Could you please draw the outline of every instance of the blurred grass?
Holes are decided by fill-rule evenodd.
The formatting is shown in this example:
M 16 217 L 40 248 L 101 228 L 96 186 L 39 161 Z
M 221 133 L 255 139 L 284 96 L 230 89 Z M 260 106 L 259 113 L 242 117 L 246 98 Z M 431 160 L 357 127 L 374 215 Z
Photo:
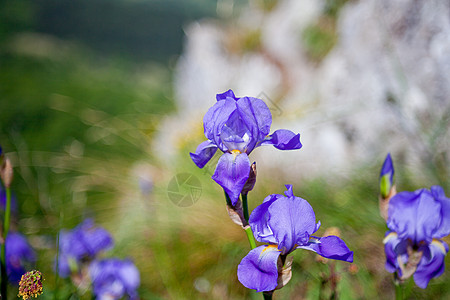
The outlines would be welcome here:
M 96 222 L 112 232 L 116 242 L 115 248 L 102 256 L 131 257 L 140 270 L 142 283 L 139 291 L 142 299 L 262 299 L 261 295 L 246 289 L 238 282 L 236 274 L 237 266 L 249 249 L 244 232 L 228 219 L 221 188 L 211 180 L 209 173 L 195 167 L 188 155 L 203 139 L 195 133 L 181 141 L 177 156 L 167 164 L 159 160 L 152 147 L 164 116 L 176 110 L 171 91 L 171 70 L 166 66 L 151 62 L 132 62 L 119 56 L 101 57 L 81 45 L 40 34 L 18 33 L 0 41 L 0 143 L 15 165 L 14 191 L 19 204 L 19 217 L 12 226 L 25 233 L 37 251 L 39 259 L 36 266 L 46 276 L 43 299 L 52 299 L 57 288 L 59 299 L 90 299 L 90 294 L 76 296 L 67 281 L 61 280 L 56 288 L 52 266 L 55 253 L 56 235 L 60 228 L 73 228 L 86 217 L 93 217 Z M 335 226 L 341 229 L 342 237 L 355 253 L 356 270 L 349 272 L 349 264 L 336 263 L 342 278 L 338 289 L 342 299 L 380 299 L 393 298 L 392 275 L 384 271 L 384 255 L 382 241 L 386 227 L 378 212 L 377 188 L 381 160 L 340 178 L 312 178 L 308 180 L 290 179 L 296 195 L 309 200 L 322 224 L 319 236 L 329 227 Z M 328 266 L 316 261 L 316 256 L 309 251 L 298 250 L 293 253 L 293 278 L 287 286 L 275 293 L 274 299 L 318 299 L 321 282 L 328 272 Z M 167 184 L 177 173 L 192 173 L 202 183 L 202 193 L 198 202 L 188 207 L 178 207 L 168 199 Z M 249 194 L 250 207 L 255 208 L 268 194 L 283 193 L 285 182 L 280 174 L 259 174 L 255 190 Z M 448 270 L 441 278 L 433 279 L 426 291 L 413 286 L 411 299 L 447 299 L 450 295 Z M 412 190 L 433 184 L 432 180 L 426 181 L 402 168 L 401 159 L 396 164 L 398 190 Z M 148 191 L 140 187 L 141 178 L 153 181 L 153 187 Z M 326 285 L 321 297 L 328 293 Z

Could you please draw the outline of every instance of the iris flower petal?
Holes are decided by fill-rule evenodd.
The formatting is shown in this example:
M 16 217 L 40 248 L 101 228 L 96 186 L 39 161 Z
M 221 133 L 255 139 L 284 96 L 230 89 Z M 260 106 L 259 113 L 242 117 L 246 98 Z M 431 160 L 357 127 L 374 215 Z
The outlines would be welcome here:
M 296 134 L 289 130 L 283 129 L 279 129 L 281 130 L 276 130 L 273 134 L 266 138 L 261 144 L 262 145 L 272 145 L 276 148 L 280 150 L 292 150 L 299 149 L 303 146 L 302 145 L 300 141 L 300 134 Z
M 204 128 L 204 132 L 207 139 L 212 141 L 225 153 L 228 149 L 223 147 L 220 137 L 221 130 L 223 126 L 229 118 L 232 113 L 236 110 L 236 101 L 228 98 L 227 99 L 221 100 L 217 102 L 209 109 L 205 115 L 203 120 Z
M 432 278 L 437 277 L 443 274 L 445 266 L 444 258 L 449 249 L 447 244 L 444 242 L 435 240 L 429 245 L 429 249 L 431 253 L 431 258 L 429 259 L 422 258 L 420 262 L 414 275 L 414 280 L 417 286 L 423 289 L 425 289 Z
M 277 286 L 278 274 L 278 269 L 277 264 L 278 258 L 281 253 L 275 246 L 267 246 L 263 245 L 252 250 L 243 258 L 238 267 L 238 279 L 244 286 L 250 289 L 254 289 L 258 292 L 274 290 Z
M 190 157 L 199 168 L 203 168 L 209 160 L 213 157 L 217 150 L 217 148 L 216 144 L 209 140 L 202 142 L 197 148 L 195 153 L 190 153 Z
M 237 102 L 237 108 L 243 120 L 246 120 L 247 124 L 251 126 L 254 142 L 253 146 L 250 151 L 255 147 L 257 143 L 261 141 L 270 133 L 270 129 L 272 121 L 272 116 L 270 111 L 266 104 L 261 100 L 256 98 L 250 97 L 242 97 Z
M 277 243 L 272 231 L 268 224 L 269 216 L 268 209 L 271 204 L 280 197 L 282 197 L 281 195 L 273 194 L 265 198 L 262 204 L 256 207 L 252 212 L 249 219 L 250 224 L 256 240 L 260 242 L 273 243 Z
M 229 90 L 223 93 L 219 94 L 216 95 L 216 100 L 218 101 L 223 100 L 229 98 L 233 98 L 231 99 L 237 100 L 237 98 L 236 98 L 234 93 L 230 88 Z
M 298 248 L 310 250 L 326 258 L 344 261 L 349 262 L 353 262 L 353 251 L 350 251 L 346 244 L 339 237 L 335 236 L 328 236 L 320 238 L 315 238 L 307 244 L 302 246 L 298 246 Z
M 297 244 L 303 245 L 307 243 L 311 234 L 313 234 L 316 228 L 315 214 L 310 204 L 304 199 L 297 197 L 281 197 L 273 202 L 268 209 L 270 216 L 268 223 L 274 232 L 274 236 L 278 242 L 278 247 L 285 254 L 291 252 Z
M 431 188 L 431 192 L 435 199 L 440 202 L 441 206 L 441 211 L 440 213 L 442 217 L 442 221 L 440 226 L 433 236 L 435 238 L 442 238 L 450 234 L 450 198 L 449 198 L 445 196 L 443 188 L 439 186 L 432 186 Z
M 251 165 L 247 154 L 243 153 L 235 155 L 230 153 L 226 153 L 221 156 L 219 160 L 214 174 L 211 178 L 215 181 L 221 186 L 229 196 L 233 205 L 235 205 L 244 186 L 249 176 L 250 168 Z
M 430 191 L 424 189 L 413 192 L 401 192 L 397 194 L 390 200 L 387 224 L 390 230 L 396 231 L 400 239 L 410 239 L 416 243 L 423 241 L 430 243 L 433 237 L 433 235 L 439 228 L 442 218 L 440 214 L 441 204 L 434 199 Z

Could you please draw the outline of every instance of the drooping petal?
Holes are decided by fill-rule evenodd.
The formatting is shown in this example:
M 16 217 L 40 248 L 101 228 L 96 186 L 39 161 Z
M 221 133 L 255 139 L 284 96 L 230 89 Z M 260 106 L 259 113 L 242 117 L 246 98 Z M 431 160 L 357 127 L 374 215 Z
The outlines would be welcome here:
M 233 205 L 235 205 L 244 186 L 249 176 L 250 168 L 251 165 L 249 160 L 247 154 L 243 153 L 236 155 L 230 153 L 226 153 L 221 156 L 219 160 L 214 174 L 211 178 L 215 181 L 222 187 L 229 196 Z
M 270 128 L 272 121 L 272 116 L 270 111 L 266 104 L 261 100 L 256 98 L 250 97 L 242 97 L 237 102 L 237 109 L 241 117 L 246 123 L 252 133 L 253 140 L 249 146 L 248 154 L 254 149 L 258 142 L 262 141 L 270 132 Z
M 236 98 L 234 93 L 230 88 L 229 90 L 223 93 L 219 94 L 216 95 L 216 100 L 218 101 L 223 100 L 227 98 L 231 98 L 235 100 L 238 100 L 238 98 Z
M 26 271 L 26 266 L 36 260 L 36 256 L 34 251 L 28 243 L 25 237 L 21 234 L 17 232 L 10 232 L 6 238 L 6 252 L 6 266 L 8 278 L 12 283 L 17 284 L 22 276 Z
M 256 207 L 252 212 L 249 219 L 249 222 L 253 232 L 256 240 L 260 242 L 273 243 L 277 242 L 270 227 L 269 228 L 268 222 L 269 216 L 268 209 L 271 204 L 279 198 L 284 196 L 280 195 L 274 194 L 270 195 L 264 199 L 263 203 Z
M 388 153 L 383 164 L 380 174 L 380 193 L 383 198 L 386 198 L 389 194 L 394 183 L 393 181 L 394 179 L 394 169 L 392 159 L 390 153 Z
M 313 251 L 322 256 L 326 258 L 344 261 L 349 262 L 353 262 L 353 251 L 350 251 L 345 242 L 336 236 L 326 236 L 328 237 L 316 238 L 312 239 L 308 244 L 297 247 L 299 248 Z
M 441 212 L 440 212 L 442 219 L 442 221 L 439 227 L 436 231 L 433 236 L 435 238 L 442 238 L 450 234 L 450 198 L 449 198 L 445 196 L 443 188 L 439 186 L 432 186 L 431 188 L 431 192 L 433 196 L 441 205 Z
M 442 219 L 441 212 L 441 206 L 439 202 L 434 199 L 430 191 L 424 189 L 413 192 L 401 192 L 396 194 L 390 201 L 388 212 L 387 226 L 398 234 L 399 238 L 404 239 L 411 239 L 416 245 L 422 241 L 430 243 L 433 237 L 433 233 L 435 233 L 439 227 Z
M 274 290 L 277 286 L 278 274 L 278 268 L 277 263 L 279 256 L 282 253 L 274 246 L 267 246 L 263 245 L 251 250 L 242 260 L 238 267 L 238 279 L 244 286 L 250 289 L 255 289 L 257 292 L 270 291 Z
M 432 278 L 438 277 L 443 274 L 445 266 L 444 259 L 449 250 L 448 245 L 442 241 L 435 240 L 428 246 L 431 254 L 429 259 L 423 257 L 418 266 L 413 278 L 417 286 L 423 289 L 425 289 Z
M 400 240 L 395 232 L 388 231 L 390 232 L 387 232 L 384 240 L 386 260 L 385 267 L 388 272 L 393 273 L 397 271 L 400 273 L 399 276 L 402 276 L 401 271 L 398 262 L 397 258 L 398 254 L 395 250 L 397 246 L 401 240 Z
M 278 244 L 279 249 L 285 254 L 291 252 L 296 244 L 302 245 L 307 244 L 310 236 L 316 230 L 315 214 L 310 204 L 304 199 L 297 197 L 282 197 L 272 203 L 268 209 L 270 217 L 268 223 L 273 232 Z
M 273 134 L 265 138 L 261 145 L 272 145 L 276 148 L 282 150 L 292 150 L 299 149 L 303 146 L 300 141 L 300 134 L 296 134 L 289 130 L 283 129 L 279 129 L 281 130 L 276 130 Z
M 199 168 L 203 168 L 209 160 L 213 157 L 217 150 L 217 146 L 212 141 L 208 140 L 203 142 L 197 147 L 197 148 L 195 153 L 190 153 L 190 156 L 193 161 Z

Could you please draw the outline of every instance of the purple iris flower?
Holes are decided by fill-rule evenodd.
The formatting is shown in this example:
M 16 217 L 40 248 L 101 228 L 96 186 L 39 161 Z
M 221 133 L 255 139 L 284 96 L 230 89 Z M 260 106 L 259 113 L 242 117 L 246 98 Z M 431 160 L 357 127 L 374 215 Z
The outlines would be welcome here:
M 445 197 L 444 190 L 439 186 L 432 186 L 431 190 L 421 189 L 414 192 L 401 192 L 395 195 L 390 201 L 388 215 L 387 225 L 390 230 L 386 234 L 385 240 L 386 266 L 387 271 L 392 273 L 396 271 L 400 279 L 407 279 L 413 274 L 416 285 L 425 289 L 432 278 L 440 276 L 444 271 L 444 259 L 449 250 L 448 245 L 440 239 L 450 234 L 450 198 Z
M 284 195 L 274 194 L 266 197 L 262 204 L 255 208 L 250 217 L 249 222 L 257 241 L 270 244 L 260 246 L 252 250 L 242 260 L 238 267 L 238 278 L 241 283 L 248 288 L 257 290 L 258 292 L 274 290 L 278 285 L 279 270 L 278 265 L 280 254 L 284 256 L 299 248 L 313 251 L 322 256 L 327 258 L 353 262 L 353 253 L 340 238 L 336 236 L 319 237 L 311 236 L 320 228 L 320 222 L 316 223 L 315 214 L 310 204 L 305 200 L 293 195 L 292 185 L 286 185 L 287 190 Z
M 6 239 L 6 260 L 7 274 L 10 281 L 14 283 L 18 284 L 20 280 L 22 275 L 26 273 L 25 265 L 31 263 L 32 263 L 36 260 L 36 256 L 34 251 L 28 243 L 25 237 L 21 234 L 17 232 L 9 232 Z
M 272 145 L 281 150 L 301 149 L 300 135 L 284 129 L 275 131 L 272 135 L 269 135 L 272 118 L 270 110 L 262 100 L 251 97 L 237 98 L 231 89 L 227 91 L 216 96 L 217 101 L 204 116 L 204 133 L 208 140 L 198 146 L 195 153 L 190 153 L 191 158 L 199 168 L 203 168 L 219 149 L 224 153 L 219 160 L 213 178 L 225 191 L 229 196 L 233 205 L 235 205 L 244 186 L 249 176 L 251 164 L 248 155 L 257 147 L 261 145 Z
M 130 299 L 138 299 L 138 293 L 136 291 L 140 284 L 140 275 L 138 270 L 131 260 L 121 260 L 113 258 L 114 259 L 107 259 L 100 261 L 94 261 L 89 268 L 89 273 L 92 280 L 93 287 L 93 291 L 97 299 L 120 299 L 124 296 L 126 296 Z
M 59 238 L 59 246 L 60 248 L 58 260 L 58 271 L 61 277 L 66 277 L 70 275 L 74 269 L 78 267 L 82 262 L 93 260 L 99 251 L 110 249 L 113 245 L 113 240 L 108 231 L 100 227 L 95 227 L 92 219 L 87 219 L 85 220 L 71 231 L 61 230 Z
M 380 191 L 381 195 L 383 198 L 387 198 L 393 186 L 394 182 L 394 171 L 393 162 L 390 153 L 388 153 L 383 164 L 380 174 Z

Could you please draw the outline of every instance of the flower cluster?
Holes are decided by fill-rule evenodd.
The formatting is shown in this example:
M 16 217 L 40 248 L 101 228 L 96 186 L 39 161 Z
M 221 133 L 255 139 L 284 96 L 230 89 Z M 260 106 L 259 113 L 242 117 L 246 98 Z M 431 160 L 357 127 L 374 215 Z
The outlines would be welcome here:
M 420 189 L 413 192 L 404 191 L 396 194 L 390 198 L 387 213 L 387 225 L 389 229 L 384 238 L 387 271 L 397 274 L 398 280 L 402 281 L 412 276 L 417 286 L 421 288 L 426 288 L 430 280 L 441 275 L 444 271 L 444 259 L 449 250 L 448 245 L 441 239 L 450 233 L 450 199 L 446 197 L 443 188 L 439 186 L 432 186 L 430 190 L 426 189 Z
M 232 90 L 216 95 L 217 102 L 208 110 L 203 119 L 204 131 L 207 140 L 198 146 L 195 153 L 190 153 L 191 158 L 198 167 L 203 168 L 219 149 L 224 153 L 219 160 L 212 178 L 224 189 L 227 198 L 228 212 L 232 220 L 243 227 L 247 234 L 252 249 L 242 260 L 238 267 L 238 279 L 245 287 L 259 291 L 270 293 L 286 284 L 291 279 L 291 263 L 286 256 L 298 248 L 312 251 L 326 258 L 353 262 L 353 253 L 338 236 L 317 237 L 312 235 L 320 228 L 320 222 L 316 223 L 315 214 L 310 204 L 304 199 L 294 196 L 291 185 L 286 185 L 287 190 L 284 195 L 273 194 L 267 197 L 248 217 L 247 198 L 248 191 L 252 190 L 256 181 L 256 163 L 251 164 L 248 155 L 257 147 L 263 145 L 271 145 L 280 150 L 301 149 L 300 135 L 284 129 L 277 130 L 269 136 L 272 119 L 270 111 L 262 100 L 251 97 L 236 98 Z M 265 244 L 257 247 L 254 239 Z M 242 203 L 238 200 L 242 194 Z
M 86 281 L 91 281 L 94 295 L 99 299 L 120 299 L 125 296 L 131 299 L 138 299 L 137 293 L 137 289 L 140 283 L 140 278 L 139 271 L 130 260 L 121 260 L 114 258 L 100 260 L 98 256 L 100 252 L 112 248 L 113 244 L 113 239 L 109 232 L 103 228 L 95 226 L 92 219 L 87 219 L 72 230 L 68 231 L 64 230 L 60 232 L 60 249 L 58 259 L 58 271 L 61 277 L 66 277 L 71 276 L 72 280 L 81 288 L 87 285 Z
M 81 265 L 85 262 L 89 262 L 93 260 L 99 252 L 112 248 L 113 244 L 113 240 L 110 234 L 104 229 L 100 227 L 95 227 L 92 219 L 87 219 L 72 230 L 69 231 L 65 230 L 60 231 L 59 241 L 58 271 L 61 277 L 68 277 L 71 273 L 79 271 Z
M 271 291 L 281 287 L 288 282 L 284 279 L 280 280 L 279 275 L 284 273 L 283 266 L 286 255 L 297 249 L 304 249 L 312 251 L 324 257 L 349 262 L 353 262 L 353 253 L 338 236 L 316 237 L 312 235 L 320 228 L 320 222 L 316 223 L 315 214 L 310 204 L 302 198 L 294 196 L 291 185 L 286 185 L 287 190 L 284 195 L 274 194 L 265 198 L 262 204 L 254 209 L 249 220 L 250 225 L 257 240 L 266 244 L 251 250 L 248 255 L 244 257 L 238 267 L 238 278 L 241 283 L 248 288 L 260 291 Z M 287 280 L 291 277 L 289 273 Z M 280 265 L 280 256 L 282 256 Z
M 19 285 L 19 292 L 18 297 L 22 297 L 24 299 L 22 300 L 26 300 L 32 297 L 36 297 L 35 298 L 43 293 L 43 287 L 42 283 L 44 279 L 40 271 L 35 270 L 27 272 L 23 275 L 22 276 Z
M 284 129 L 278 130 L 269 136 L 272 119 L 271 111 L 262 100 L 251 97 L 237 98 L 231 89 L 216 96 L 217 101 L 208 111 L 203 118 L 204 132 L 207 140 L 200 144 L 194 153 L 190 153 L 191 158 L 199 168 L 203 168 L 219 149 L 224 153 L 219 160 L 212 178 L 223 188 L 230 198 L 233 206 L 237 203 L 239 197 L 250 175 L 251 165 L 248 155 L 257 147 L 264 145 L 272 145 L 281 150 L 301 149 L 300 135 Z
M 128 299 L 138 299 L 138 295 L 136 291 L 140 283 L 140 277 L 139 272 L 135 265 L 130 260 L 121 260 L 114 258 L 108 259 L 93 262 L 89 268 L 89 273 L 92 280 L 94 294 L 96 295 L 98 299 L 120 299 L 125 295 L 127 295 Z

